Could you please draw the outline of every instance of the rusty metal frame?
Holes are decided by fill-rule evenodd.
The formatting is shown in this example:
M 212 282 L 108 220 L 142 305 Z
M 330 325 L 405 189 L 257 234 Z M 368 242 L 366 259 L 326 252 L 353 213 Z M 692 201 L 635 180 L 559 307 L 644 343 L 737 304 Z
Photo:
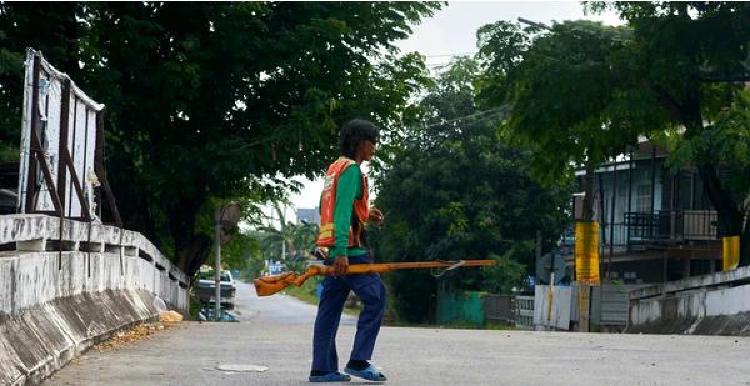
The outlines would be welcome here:
M 93 218 L 81 181 L 78 177 L 68 145 L 71 102 L 77 113 L 78 96 L 74 94 L 72 82 L 67 76 L 62 80 L 58 150 L 57 185 L 53 182 L 50 167 L 47 163 L 43 149 L 37 133 L 40 118 L 39 103 L 40 94 L 39 90 L 42 56 L 37 52 L 33 52 L 32 105 L 30 127 L 28 164 L 24 212 L 31 214 L 46 214 L 59 216 L 58 270 L 62 268 L 62 259 L 64 222 L 66 218 L 89 222 L 89 243 L 90 245 L 91 222 Z M 121 229 L 123 225 L 116 202 L 107 178 L 106 168 L 104 166 L 104 109 L 96 112 L 95 122 L 94 171 L 102 187 L 116 224 Z M 37 171 L 40 166 L 54 207 L 54 211 L 44 210 L 37 210 L 38 198 L 42 189 L 37 190 Z M 67 173 L 70 173 L 72 188 L 80 201 L 81 217 L 66 216 L 65 204 L 68 199 L 66 192 Z M 89 106 L 84 102 L 86 115 L 84 148 L 88 150 L 88 134 L 90 129 Z M 90 274 L 90 253 L 88 259 L 88 274 Z M 84 153 L 84 174 L 86 167 L 86 157 Z M 96 203 L 97 193 L 94 189 L 94 199 Z M 99 208 L 101 208 L 101 197 L 99 197 Z M 74 119 L 74 132 L 77 123 Z M 121 275 L 122 273 L 122 255 L 121 257 Z M 119 236 L 122 240 L 122 231 Z
M 50 166 L 47 162 L 41 142 L 37 134 L 40 121 L 40 74 L 42 70 L 42 55 L 34 50 L 32 70 L 32 102 L 29 141 L 29 150 L 24 213 L 58 215 L 59 221 L 58 269 L 62 269 L 62 262 L 64 222 L 66 218 L 89 222 L 89 238 L 87 266 L 89 276 L 91 268 L 90 245 L 92 213 L 84 193 L 82 182 L 78 177 L 68 145 L 70 122 L 70 108 L 73 103 L 76 114 L 79 97 L 74 92 L 71 79 L 66 76 L 61 80 L 60 123 L 58 143 L 57 185 L 53 181 Z M 107 201 L 117 226 L 122 229 L 122 222 L 116 202 L 108 181 L 104 164 L 104 110 L 96 111 L 95 122 L 89 122 L 90 111 L 88 103 L 84 103 L 85 107 L 85 118 L 84 151 L 88 151 L 88 144 L 90 125 L 95 124 L 94 170 L 107 197 Z M 37 174 L 40 167 L 54 207 L 53 211 L 36 209 L 41 191 L 41 185 L 37 191 Z M 66 216 L 67 186 L 67 173 L 70 173 L 72 188 L 80 201 L 81 217 Z M 50 65 L 51 69 L 44 68 L 45 73 L 51 78 L 55 69 Z M 84 174 L 86 171 L 87 156 L 84 152 Z M 97 192 L 94 188 L 92 199 L 96 200 Z M 73 119 L 74 133 L 78 121 Z M 122 249 L 120 261 L 122 275 Z M 120 245 L 122 242 L 122 232 L 120 232 Z M 48 108 L 49 98 L 45 104 Z M 100 207 L 101 209 L 101 197 L 99 197 Z
M 45 161 L 42 147 L 37 135 L 39 115 L 39 75 L 41 71 L 40 55 L 35 53 L 33 65 L 33 84 L 29 163 L 26 191 L 25 213 L 29 213 L 57 215 L 62 219 L 66 218 L 87 221 L 92 220 L 89 206 L 84 194 L 82 183 L 78 176 L 68 147 L 69 121 L 70 106 L 72 101 L 78 101 L 74 96 L 70 79 L 65 79 L 62 83 L 61 108 L 58 157 L 57 185 L 53 181 L 49 167 Z M 36 209 L 39 193 L 36 188 L 37 182 L 36 176 L 38 164 L 41 164 L 45 182 L 49 190 L 55 210 L 49 211 Z M 69 200 L 65 191 L 67 176 L 70 172 L 72 187 L 80 202 L 81 208 L 81 216 L 65 216 L 65 204 Z M 97 166 L 95 162 L 95 171 L 99 179 L 105 182 L 105 189 L 110 207 L 115 216 L 115 221 L 120 225 L 121 221 L 112 192 L 106 179 L 103 164 Z M 95 160 L 98 154 L 104 152 L 98 148 L 103 145 L 103 121 L 102 111 L 97 111 L 96 128 L 97 137 L 95 151 Z M 88 106 L 87 109 L 87 131 L 88 129 Z

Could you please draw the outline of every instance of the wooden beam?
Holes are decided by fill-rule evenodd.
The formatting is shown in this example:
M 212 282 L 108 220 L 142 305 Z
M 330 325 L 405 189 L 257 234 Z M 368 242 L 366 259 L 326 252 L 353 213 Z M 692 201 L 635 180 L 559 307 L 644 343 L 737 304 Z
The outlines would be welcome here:
M 104 163 L 105 140 L 104 123 L 105 110 L 97 112 L 96 142 L 94 163 L 96 174 L 107 198 L 108 205 L 113 214 L 116 225 L 119 227 L 123 226 L 122 220 L 117 206 L 115 198 L 108 181 L 106 170 Z
M 46 185 L 47 184 L 53 203 L 56 212 L 61 212 L 62 208 L 57 193 L 54 182 L 53 182 L 51 173 L 45 159 L 43 152 L 40 150 L 36 150 L 37 161 L 41 164 Z M 41 149 L 41 145 L 38 139 L 34 133 L 31 138 L 35 141 L 36 146 Z
M 83 191 L 82 186 L 75 170 L 70 154 L 66 148 L 60 156 L 65 158 L 65 162 L 67 163 L 69 170 L 71 174 L 71 182 L 72 182 L 77 195 L 80 201 L 82 214 L 81 213 L 81 217 L 87 220 L 90 220 L 90 213 L 88 203 L 85 199 Z

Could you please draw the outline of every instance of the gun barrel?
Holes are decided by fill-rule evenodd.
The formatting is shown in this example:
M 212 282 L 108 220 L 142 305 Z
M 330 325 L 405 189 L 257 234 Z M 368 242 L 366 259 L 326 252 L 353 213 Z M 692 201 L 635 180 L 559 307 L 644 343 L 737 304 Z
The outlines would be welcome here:
M 437 261 L 415 262 L 382 263 L 374 264 L 357 264 L 349 266 L 349 270 L 347 274 L 357 274 L 377 272 L 385 272 L 404 269 L 442 268 L 461 267 L 467 267 L 488 266 L 496 264 L 496 260 L 466 260 L 464 261 Z M 254 280 L 254 285 L 258 296 L 269 296 L 278 293 L 290 285 L 301 286 L 308 277 L 316 275 L 330 275 L 334 273 L 333 267 L 329 266 L 314 266 L 307 269 L 305 274 L 299 275 L 289 272 L 279 275 L 262 277 Z

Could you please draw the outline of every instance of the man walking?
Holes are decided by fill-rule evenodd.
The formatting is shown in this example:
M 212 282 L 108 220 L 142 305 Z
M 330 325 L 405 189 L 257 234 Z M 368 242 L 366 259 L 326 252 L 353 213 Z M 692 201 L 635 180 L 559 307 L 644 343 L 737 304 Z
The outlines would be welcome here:
M 325 175 L 324 187 L 321 198 L 321 225 L 317 244 L 320 250 L 327 251 L 325 264 L 332 264 L 337 274 L 324 279 L 314 330 L 312 367 L 309 380 L 313 382 L 347 382 L 352 375 L 373 381 L 385 381 L 386 377 L 370 362 L 385 310 L 385 288 L 378 273 L 346 275 L 350 264 L 373 263 L 373 258 L 367 242 L 365 227 L 367 221 L 382 223 L 383 215 L 378 209 L 369 207 L 367 178 L 360 169 L 361 162 L 372 160 L 378 137 L 378 129 L 369 121 L 355 119 L 342 126 L 339 140 L 340 158 L 330 165 Z M 354 291 L 365 305 L 359 316 L 353 349 L 343 374 L 338 371 L 338 360 L 335 340 L 343 306 L 350 291 Z

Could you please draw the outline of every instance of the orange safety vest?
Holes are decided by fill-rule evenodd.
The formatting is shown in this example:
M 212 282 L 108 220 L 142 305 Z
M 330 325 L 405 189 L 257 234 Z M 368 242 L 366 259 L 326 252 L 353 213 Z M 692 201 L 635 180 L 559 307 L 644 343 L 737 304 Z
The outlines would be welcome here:
M 325 175 L 324 183 L 324 187 L 322 192 L 320 214 L 320 232 L 316 244 L 321 247 L 332 247 L 335 245 L 334 222 L 334 213 L 337 187 L 340 176 L 347 168 L 356 162 L 346 157 L 341 157 L 330 165 Z M 362 193 L 361 198 L 355 199 L 349 231 L 348 247 L 361 247 L 365 246 L 364 237 L 364 226 L 369 216 L 368 187 L 367 177 L 362 173 Z

